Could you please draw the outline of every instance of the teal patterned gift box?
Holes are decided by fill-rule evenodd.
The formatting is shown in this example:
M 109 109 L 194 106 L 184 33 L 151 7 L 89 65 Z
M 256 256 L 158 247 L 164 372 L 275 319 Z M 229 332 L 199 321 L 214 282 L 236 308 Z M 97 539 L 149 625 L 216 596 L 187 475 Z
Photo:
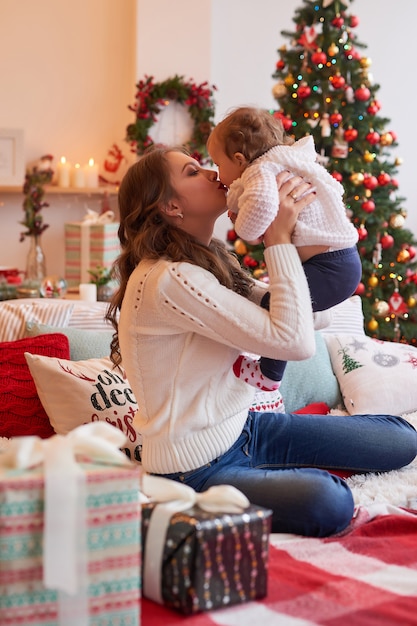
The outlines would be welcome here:
M 139 471 L 135 466 L 115 466 L 92 464 L 81 464 L 85 477 L 86 506 L 85 511 L 87 553 L 86 558 L 87 587 L 86 592 L 87 614 L 83 616 L 84 621 L 65 621 L 75 626 L 86 623 L 90 626 L 138 626 L 140 622 L 140 539 Z M 76 604 L 77 598 L 45 587 L 43 580 L 44 536 L 45 527 L 44 474 L 41 467 L 28 470 L 8 469 L 0 471 L 0 625 L 5 626 L 57 626 L 61 624 L 59 611 L 63 612 L 60 596 L 70 605 Z

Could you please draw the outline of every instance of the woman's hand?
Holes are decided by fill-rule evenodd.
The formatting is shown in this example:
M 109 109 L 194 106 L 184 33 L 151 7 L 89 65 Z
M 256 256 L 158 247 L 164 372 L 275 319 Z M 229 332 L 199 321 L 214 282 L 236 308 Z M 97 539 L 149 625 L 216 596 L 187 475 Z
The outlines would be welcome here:
M 277 216 L 265 232 L 264 239 L 264 243 L 265 247 L 278 244 L 287 243 L 291 243 L 291 239 L 300 211 L 310 204 L 315 198 L 315 193 L 311 184 L 304 181 L 301 177 L 293 175 L 285 170 L 276 176 L 279 193 L 279 210 Z

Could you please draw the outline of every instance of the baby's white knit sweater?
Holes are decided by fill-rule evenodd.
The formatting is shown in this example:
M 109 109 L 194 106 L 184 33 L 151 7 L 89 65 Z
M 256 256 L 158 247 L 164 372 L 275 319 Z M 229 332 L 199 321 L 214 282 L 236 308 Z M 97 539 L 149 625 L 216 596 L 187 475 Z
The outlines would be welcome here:
M 321 165 L 316 160 L 317 156 L 312 136 L 307 136 L 290 145 L 280 145 L 272 148 L 248 166 L 240 178 L 231 184 L 227 198 L 228 209 L 237 214 L 235 229 L 239 237 L 247 241 L 255 240 L 263 235 L 279 211 L 279 197 L 276 179 L 277 174 L 286 169 L 292 173 L 301 176 L 313 185 L 317 194 L 316 199 L 300 212 L 293 236 L 293 243 L 298 247 L 308 245 L 326 245 L 331 250 L 347 248 L 356 244 L 358 240 L 357 230 L 348 219 L 342 197 L 344 192 L 342 185 Z
M 122 306 L 119 327 L 119 338 L 124 367 L 139 407 L 134 425 L 143 437 L 142 463 L 146 471 L 160 473 L 187 471 L 200 467 L 227 451 L 239 437 L 254 397 L 254 388 L 233 375 L 232 365 L 242 351 L 263 355 L 273 358 L 297 360 L 313 355 L 315 344 L 309 288 L 296 249 L 292 244 L 268 247 L 264 252 L 269 274 L 271 299 L 269 312 L 258 306 L 266 285 L 256 283 L 250 301 L 221 285 L 211 273 L 188 263 L 175 263 L 165 260 L 141 262 L 130 277 Z

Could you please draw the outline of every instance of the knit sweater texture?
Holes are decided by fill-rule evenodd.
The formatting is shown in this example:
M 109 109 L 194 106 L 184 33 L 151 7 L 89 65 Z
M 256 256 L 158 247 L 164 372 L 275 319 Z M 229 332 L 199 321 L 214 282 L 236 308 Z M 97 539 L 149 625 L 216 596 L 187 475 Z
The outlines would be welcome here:
M 231 184 L 227 199 L 228 209 L 237 214 L 235 229 L 240 238 L 250 242 L 262 236 L 277 214 L 279 207 L 279 199 L 276 176 L 281 171 L 288 170 L 313 185 L 317 195 L 316 199 L 301 211 L 293 235 L 293 243 L 298 247 L 308 245 L 327 245 L 331 251 L 351 247 L 358 242 L 357 230 L 348 219 L 343 201 L 343 187 L 323 166 L 316 161 L 317 156 L 312 136 L 307 136 L 290 145 L 281 145 L 273 147 L 250 164 L 239 178 Z
M 310 357 L 314 353 L 315 344 L 310 296 L 306 279 L 295 247 L 291 243 L 268 247 L 265 251 L 271 296 L 269 312 L 259 306 L 259 302 L 266 289 L 266 284 L 255 282 L 250 300 L 221 285 L 209 271 L 185 262 L 175 263 L 168 260 L 142 261 L 133 272 L 128 283 L 121 310 L 119 326 L 119 339 L 124 368 L 139 406 L 134 425 L 143 437 L 142 463 L 146 471 L 162 474 L 193 470 L 204 465 L 228 450 L 239 437 L 254 397 L 255 389 L 234 375 L 232 365 L 242 351 L 283 359 L 299 360 Z

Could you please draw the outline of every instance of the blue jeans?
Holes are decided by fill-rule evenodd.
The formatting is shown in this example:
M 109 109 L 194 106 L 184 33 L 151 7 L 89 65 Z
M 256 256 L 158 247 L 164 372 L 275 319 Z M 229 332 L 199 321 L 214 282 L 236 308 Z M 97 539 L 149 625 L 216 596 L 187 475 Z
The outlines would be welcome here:
M 198 491 L 204 491 L 213 485 L 230 484 L 242 491 L 252 503 L 272 509 L 272 532 L 282 532 L 321 537 L 339 532 L 348 525 L 352 517 L 354 506 L 351 492 L 344 479 L 330 473 L 332 469 L 359 472 L 386 471 L 403 467 L 412 461 L 417 453 L 417 431 L 406 421 L 399 417 L 375 415 L 342 416 L 264 413 L 250 413 L 239 439 L 226 453 L 204 466 L 192 471 L 165 475 L 165 477 L 183 482 Z

